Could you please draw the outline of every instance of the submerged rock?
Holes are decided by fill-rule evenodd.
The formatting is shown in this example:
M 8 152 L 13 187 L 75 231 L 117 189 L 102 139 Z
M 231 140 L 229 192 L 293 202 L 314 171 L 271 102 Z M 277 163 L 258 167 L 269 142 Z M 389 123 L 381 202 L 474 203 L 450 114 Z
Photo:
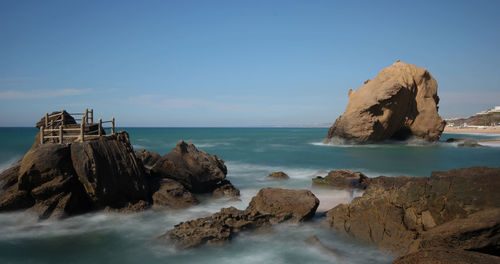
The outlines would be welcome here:
M 183 141 L 179 141 L 175 148 L 169 153 L 161 157 L 151 169 L 151 173 L 157 177 L 165 178 L 169 178 L 177 181 L 184 185 L 190 191 L 196 193 L 204 193 L 211 192 L 216 188 L 218 183 L 225 179 L 227 173 L 227 169 L 223 160 L 214 155 L 209 154 L 196 148 L 192 143 L 187 143 Z
M 365 189 L 368 183 L 369 178 L 360 172 L 355 172 L 343 169 L 338 170 L 333 170 L 329 172 L 327 176 L 324 177 L 318 176 L 312 179 L 313 186 L 329 186 L 337 188 L 360 188 Z
M 319 204 L 319 200 L 308 190 L 290 190 L 274 188 L 266 188 L 260 190 L 258 194 L 252 200 L 246 210 L 239 210 L 233 207 L 228 208 L 224 208 L 219 212 L 207 217 L 180 223 L 159 238 L 172 241 L 179 248 L 188 248 L 197 246 L 203 244 L 210 244 L 223 242 L 231 240 L 235 233 L 245 230 L 260 228 L 273 224 L 285 222 L 295 223 L 304 221 L 311 218 L 314 214 Z
M 285 180 L 289 179 L 289 176 L 285 173 L 281 171 L 277 172 L 274 172 L 270 173 L 267 177 L 268 179 L 279 180 Z
M 392 139 L 400 140 L 412 137 L 420 138 L 430 141 L 437 141 L 441 136 L 445 123 L 438 114 L 438 108 L 439 98 L 437 94 L 438 85 L 436 81 L 427 70 L 404 62 L 397 61 L 392 65 L 381 71 L 377 77 L 367 82 L 357 90 L 349 92 L 349 103 L 343 115 L 338 118 L 328 132 L 326 142 L 339 140 L 357 143 L 366 143 Z
M 333 248 L 328 247 L 322 243 L 316 235 L 314 235 L 305 240 L 305 242 L 317 248 L 338 258 L 342 257 L 339 251 Z
M 328 211 L 326 223 L 335 229 L 359 239 L 376 244 L 383 248 L 398 254 L 404 254 L 430 247 L 443 246 L 483 252 L 500 252 L 500 218 L 498 214 L 500 207 L 500 168 L 472 167 L 469 168 L 432 173 L 430 178 L 416 177 L 379 177 L 371 179 L 368 187 L 362 197 L 355 198 L 350 204 L 342 204 Z

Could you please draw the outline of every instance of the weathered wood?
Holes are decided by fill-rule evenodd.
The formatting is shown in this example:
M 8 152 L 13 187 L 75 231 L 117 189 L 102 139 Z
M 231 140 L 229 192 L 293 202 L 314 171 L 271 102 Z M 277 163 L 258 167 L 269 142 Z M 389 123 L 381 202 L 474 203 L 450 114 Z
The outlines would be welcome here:
M 102 120 L 100 117 L 98 127 L 98 135 L 101 136 L 102 134 L 101 129 L 102 131 Z
M 94 117 L 93 113 L 93 109 L 90 109 L 90 123 L 93 124 L 94 123 L 93 120 L 93 115 Z
M 59 129 L 59 143 L 62 144 L 63 144 L 63 126 L 60 126 Z
M 45 127 L 48 127 L 48 121 L 49 117 L 48 113 L 46 113 L 45 118 Z
M 44 144 L 44 126 L 41 126 L 40 129 L 40 144 Z
M 113 116 L 112 118 L 111 122 L 112 120 L 112 125 L 111 130 L 113 136 L 115 133 L 115 119 Z
M 84 124 L 82 121 L 80 129 L 80 138 L 83 143 L 84 139 Z
M 88 123 L 88 109 L 86 108 L 84 112 L 84 117 L 82 117 L 83 121 L 82 123 L 86 123 L 84 124 Z

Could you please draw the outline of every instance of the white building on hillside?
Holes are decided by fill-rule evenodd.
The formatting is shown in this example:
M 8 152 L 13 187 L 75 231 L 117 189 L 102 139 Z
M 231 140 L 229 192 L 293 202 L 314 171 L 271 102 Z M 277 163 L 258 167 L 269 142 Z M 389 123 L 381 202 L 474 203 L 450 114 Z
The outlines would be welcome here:
M 477 115 L 482 115 L 492 113 L 500 113 L 500 106 L 495 106 L 495 107 L 488 110 L 483 111 L 476 114 Z

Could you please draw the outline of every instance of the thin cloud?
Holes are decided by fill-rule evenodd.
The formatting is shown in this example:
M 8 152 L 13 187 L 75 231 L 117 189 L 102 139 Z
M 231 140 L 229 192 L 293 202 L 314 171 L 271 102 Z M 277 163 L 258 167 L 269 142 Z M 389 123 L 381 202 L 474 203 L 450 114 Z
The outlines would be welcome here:
M 16 91 L 12 90 L 0 92 L 0 99 L 29 99 L 48 98 L 68 96 L 72 96 L 85 94 L 91 91 L 91 89 L 61 89 L 57 90 L 42 90 L 20 91 Z

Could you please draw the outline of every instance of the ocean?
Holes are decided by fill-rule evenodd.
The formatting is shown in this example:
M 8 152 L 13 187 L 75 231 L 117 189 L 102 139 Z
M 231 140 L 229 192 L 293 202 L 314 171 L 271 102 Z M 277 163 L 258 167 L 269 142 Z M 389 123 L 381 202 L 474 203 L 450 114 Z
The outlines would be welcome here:
M 150 210 L 134 214 L 103 213 L 99 212 L 73 217 L 59 221 L 38 221 L 36 217 L 26 212 L 0 213 L 0 263 L 240 263 L 391 263 L 396 257 L 372 246 L 341 235 L 332 230 L 321 227 L 322 213 L 340 203 L 346 203 L 362 193 L 352 193 L 347 191 L 311 188 L 311 179 L 316 175 L 326 175 L 327 171 L 334 169 L 346 169 L 359 171 L 370 177 L 407 175 L 417 177 L 428 177 L 432 171 L 475 166 L 500 167 L 500 146 L 494 144 L 483 148 L 464 148 L 444 141 L 448 138 L 500 139 L 500 135 L 481 135 L 443 134 L 440 143 L 423 143 L 419 141 L 410 141 L 350 146 L 324 145 L 322 141 L 327 133 L 328 128 L 121 128 L 128 132 L 134 149 L 145 148 L 163 155 L 169 152 L 180 139 L 191 142 L 200 149 L 218 156 L 224 160 L 228 168 L 227 178 L 241 191 L 241 201 L 230 201 L 225 198 L 217 199 L 202 198 L 201 205 L 181 210 L 159 211 Z M 190 250 L 178 251 L 156 239 L 179 222 L 209 215 L 225 207 L 234 206 L 243 210 L 258 190 L 265 187 L 278 187 L 294 189 L 311 189 L 321 201 L 317 216 L 310 222 L 297 225 L 280 224 L 274 227 L 272 232 L 248 232 L 237 235 L 229 245 L 205 246 Z M 37 132 L 36 128 L 0 128 L 0 171 L 8 168 L 11 163 L 21 158 L 30 147 Z M 341 258 L 307 245 L 304 240 L 316 234 L 324 244 L 339 251 Z M 272 171 L 283 171 L 291 177 L 286 181 L 270 181 L 265 178 Z

